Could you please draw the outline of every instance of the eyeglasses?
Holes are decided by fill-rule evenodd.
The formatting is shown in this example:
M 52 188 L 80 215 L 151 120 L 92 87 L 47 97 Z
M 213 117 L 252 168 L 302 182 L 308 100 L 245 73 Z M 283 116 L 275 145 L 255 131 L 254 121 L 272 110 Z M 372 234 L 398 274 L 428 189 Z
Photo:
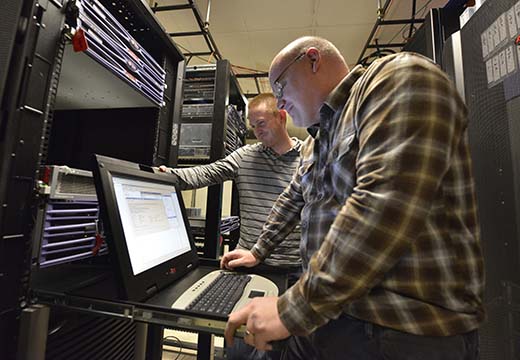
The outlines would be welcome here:
M 304 57 L 306 53 L 304 52 L 295 57 L 291 62 L 289 62 L 277 78 L 273 83 L 273 93 L 275 97 L 279 100 L 283 97 L 283 90 L 285 85 L 280 84 L 280 80 L 292 65 Z

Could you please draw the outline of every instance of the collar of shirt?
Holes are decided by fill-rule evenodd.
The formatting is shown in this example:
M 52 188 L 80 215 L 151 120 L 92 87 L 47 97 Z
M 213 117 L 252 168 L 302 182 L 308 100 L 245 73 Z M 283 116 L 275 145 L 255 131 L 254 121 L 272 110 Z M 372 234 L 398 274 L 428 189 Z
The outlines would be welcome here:
M 366 69 L 359 65 L 355 66 L 340 82 L 329 94 L 320 109 L 320 121 L 319 125 L 321 130 L 329 131 L 333 125 L 333 119 L 337 117 L 333 116 L 342 110 L 348 99 L 353 86 L 361 76 L 365 73 Z
M 316 138 L 317 134 L 319 130 L 319 123 L 313 125 L 308 128 L 307 127 L 307 131 L 312 138 Z
M 291 137 L 291 140 L 294 141 L 294 145 L 286 152 L 283 154 L 279 154 L 269 147 L 262 144 L 261 145 L 262 150 L 268 154 L 276 158 L 289 154 L 293 152 L 300 152 L 302 144 L 301 140 L 295 137 Z

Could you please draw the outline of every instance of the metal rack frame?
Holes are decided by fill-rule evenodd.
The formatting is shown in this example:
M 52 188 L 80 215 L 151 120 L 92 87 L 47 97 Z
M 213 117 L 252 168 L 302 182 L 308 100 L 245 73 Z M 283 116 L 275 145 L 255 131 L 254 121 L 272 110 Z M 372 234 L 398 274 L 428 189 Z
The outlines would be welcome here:
M 6 78 L 2 85 L 3 96 L 0 100 L 0 213 L 0 270 L 4 288 L 11 289 L 2 296 L 0 310 L 0 358 L 15 358 L 24 348 L 16 348 L 16 344 L 26 339 L 24 315 L 32 311 L 28 306 L 34 301 L 31 291 L 33 238 L 31 233 L 34 227 L 35 215 L 41 200 L 39 183 L 41 168 L 47 161 L 49 139 L 56 123 L 55 103 L 63 56 L 66 0 L 16 0 L 0 3 L 0 19 L 14 26 L 0 35 L 0 42 L 7 50 L 1 61 Z M 154 164 L 169 161 L 175 153 L 170 152 L 170 139 L 176 119 L 180 114 L 180 106 L 177 106 L 181 91 L 179 84 L 182 80 L 184 72 L 184 57 L 153 17 L 149 8 L 143 0 L 113 0 L 109 6 L 128 5 L 124 10 L 133 13 L 145 30 L 139 32 L 138 36 L 152 36 L 155 40 L 146 44 L 161 52 L 156 57 L 164 60 L 163 66 L 167 71 L 168 88 L 165 97 L 166 105 L 159 109 L 153 108 L 153 118 L 150 122 L 149 162 Z
M 156 2 L 152 8 L 153 13 L 168 11 L 173 11 L 191 9 L 200 31 L 183 32 L 169 33 L 168 35 L 172 37 L 179 37 L 202 36 L 208 47 L 209 51 L 207 52 L 187 52 L 183 54 L 187 59 L 185 64 L 189 64 L 192 57 L 197 56 L 214 56 L 217 60 L 221 60 L 222 56 L 210 31 L 209 30 L 209 20 L 211 5 L 211 0 L 208 0 L 208 7 L 205 21 L 203 19 L 199 9 L 193 0 L 187 0 L 186 4 L 159 6 Z
M 219 60 L 216 64 L 213 77 L 214 81 L 213 115 L 211 133 L 210 153 L 208 160 L 187 160 L 179 163 L 190 165 L 208 164 L 225 157 L 225 149 L 224 142 L 228 125 L 227 114 L 227 105 L 232 104 L 237 105 L 240 110 L 246 111 L 247 102 L 232 71 L 229 61 L 225 60 Z M 203 257 L 215 259 L 219 257 L 222 251 L 222 246 L 220 228 L 220 224 L 222 208 L 222 200 L 223 184 L 208 186 L 208 191 L 206 199 L 206 209 L 212 209 L 206 212 L 205 233 L 203 252 Z M 232 197 L 232 215 L 238 214 L 238 204 L 235 190 Z M 232 239 L 237 238 L 238 233 L 232 232 Z M 199 70 L 194 69 L 189 71 L 195 75 Z M 201 72 L 209 72 L 205 67 L 201 67 Z M 191 74 L 187 73 L 186 77 L 189 78 Z M 185 98 L 185 102 L 191 99 Z
M 410 24 L 409 37 L 411 37 L 413 30 L 413 25 L 417 23 L 423 23 L 424 19 L 415 19 L 416 5 L 416 0 L 412 0 L 412 14 L 409 19 L 389 20 L 385 20 L 384 18 L 390 4 L 391 0 L 386 0 L 383 6 L 381 4 L 381 0 L 378 0 L 378 4 L 377 19 L 361 52 L 356 63 L 362 64 L 364 60 L 381 52 L 382 49 L 399 48 L 400 51 L 407 43 L 379 43 L 376 38 L 373 45 L 371 43 L 377 31 L 381 26 L 392 25 L 403 25 Z M 365 54 L 368 49 L 376 49 L 375 53 L 369 55 L 365 58 Z

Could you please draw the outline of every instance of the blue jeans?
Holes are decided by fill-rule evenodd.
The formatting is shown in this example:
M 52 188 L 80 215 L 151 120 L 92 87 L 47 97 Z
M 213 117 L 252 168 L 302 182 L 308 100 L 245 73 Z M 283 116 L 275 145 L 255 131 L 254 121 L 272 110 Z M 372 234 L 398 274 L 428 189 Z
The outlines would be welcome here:
M 370 360 L 478 360 L 479 342 L 477 330 L 464 334 L 446 337 L 418 336 L 383 327 L 353 318 L 343 314 L 337 320 L 333 320 L 306 337 L 292 337 L 288 339 L 282 353 L 282 360 L 289 360 L 302 359 L 308 360 L 315 359 Z

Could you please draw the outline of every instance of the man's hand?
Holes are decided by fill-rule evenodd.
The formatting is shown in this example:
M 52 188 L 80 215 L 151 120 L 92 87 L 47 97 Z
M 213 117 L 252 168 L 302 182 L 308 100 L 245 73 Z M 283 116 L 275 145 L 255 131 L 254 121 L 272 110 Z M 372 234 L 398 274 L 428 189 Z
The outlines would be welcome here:
M 246 333 L 244 340 L 246 343 L 261 350 L 272 350 L 272 346 L 268 343 L 271 341 L 285 339 L 291 335 L 280 319 L 277 308 L 277 303 L 278 297 L 267 297 L 265 298 L 255 298 L 247 305 L 239 311 L 231 313 L 229 316 L 224 335 L 227 343 L 230 347 L 233 343 L 233 337 L 235 332 L 242 324 L 246 324 Z
M 220 267 L 224 269 L 231 269 L 242 266 L 247 267 L 252 267 L 258 265 L 260 262 L 250 251 L 241 249 L 237 249 L 232 251 L 225 254 L 222 258 L 220 263 Z
M 158 167 L 152 167 L 154 173 L 172 173 L 172 169 L 167 167 L 168 166 L 162 165 Z
M 159 172 L 172 173 L 171 168 L 166 167 L 168 166 L 162 165 L 158 167 Z

